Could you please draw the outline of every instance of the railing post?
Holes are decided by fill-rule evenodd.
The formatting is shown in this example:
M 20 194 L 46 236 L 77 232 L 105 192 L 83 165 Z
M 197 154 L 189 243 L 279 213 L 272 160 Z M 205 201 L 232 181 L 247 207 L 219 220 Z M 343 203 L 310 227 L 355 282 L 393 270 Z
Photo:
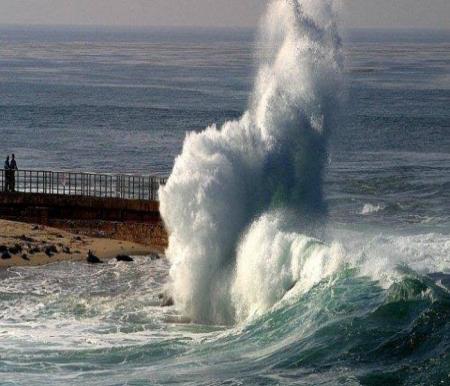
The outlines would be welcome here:
M 150 184 L 149 189 L 150 187 L 149 192 L 149 200 L 153 200 L 154 194 L 154 181 L 153 177 L 151 177 L 149 183 Z
M 16 191 L 27 193 L 86 196 L 109 198 L 117 198 L 129 200 L 158 200 L 158 190 L 160 186 L 165 184 L 166 179 L 153 176 L 148 176 L 117 174 L 101 174 L 77 172 L 60 172 L 37 170 L 20 170 L 15 172 L 15 185 Z M 0 191 L 5 191 L 7 187 L 7 176 L 5 170 L 0 169 Z

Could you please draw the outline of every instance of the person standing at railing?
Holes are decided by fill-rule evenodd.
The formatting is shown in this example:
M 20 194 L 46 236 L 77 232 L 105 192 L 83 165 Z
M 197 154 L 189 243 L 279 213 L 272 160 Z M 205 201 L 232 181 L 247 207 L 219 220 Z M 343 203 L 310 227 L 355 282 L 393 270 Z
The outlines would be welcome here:
M 15 173 L 18 169 L 14 154 L 12 154 L 12 158 L 10 162 L 10 171 L 9 169 L 10 177 L 10 191 L 13 192 L 15 191 Z
M 10 182 L 9 184 L 10 178 L 10 166 L 9 155 L 8 155 L 4 163 L 4 191 L 8 192 L 10 189 Z

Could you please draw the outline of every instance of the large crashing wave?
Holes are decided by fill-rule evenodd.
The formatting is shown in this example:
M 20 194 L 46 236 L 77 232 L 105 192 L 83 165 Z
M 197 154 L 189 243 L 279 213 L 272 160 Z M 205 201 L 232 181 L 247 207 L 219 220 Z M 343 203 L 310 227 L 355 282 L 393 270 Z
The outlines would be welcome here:
M 160 192 L 161 212 L 170 235 L 167 256 L 171 263 L 171 292 L 178 307 L 192 320 L 215 323 L 231 323 L 265 311 L 276 303 L 299 281 L 309 281 L 327 271 L 325 255 L 333 252 L 317 240 L 300 234 L 308 231 L 307 224 L 317 223 L 326 213 L 322 192 L 322 174 L 327 157 L 326 150 L 327 137 L 333 125 L 334 110 L 337 103 L 342 59 L 332 0 L 274 0 L 269 5 L 260 31 L 260 65 L 248 110 L 240 120 L 227 122 L 220 129 L 213 125 L 200 133 L 191 133 L 186 136 L 182 153 L 177 159 L 168 183 Z

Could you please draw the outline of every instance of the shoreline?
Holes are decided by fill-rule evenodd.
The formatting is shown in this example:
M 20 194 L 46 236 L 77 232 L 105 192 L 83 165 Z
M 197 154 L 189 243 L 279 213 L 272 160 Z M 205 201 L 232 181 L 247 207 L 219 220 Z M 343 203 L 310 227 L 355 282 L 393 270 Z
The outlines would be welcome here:
M 163 251 L 159 248 L 122 240 L 92 237 L 51 227 L 40 225 L 4 220 L 0 220 L 0 270 L 20 266 L 40 266 L 63 261 L 86 261 L 89 250 L 101 260 L 105 261 L 115 258 L 119 255 L 141 256 L 155 254 L 159 254 Z

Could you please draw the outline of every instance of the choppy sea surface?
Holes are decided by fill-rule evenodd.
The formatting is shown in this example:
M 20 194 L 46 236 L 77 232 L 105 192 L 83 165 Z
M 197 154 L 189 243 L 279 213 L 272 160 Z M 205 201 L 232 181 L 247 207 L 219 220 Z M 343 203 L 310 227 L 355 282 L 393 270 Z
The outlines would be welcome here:
M 14 268 L 0 273 L 0 385 L 154 385 L 158 384 L 229 385 L 450 385 L 450 32 L 351 31 L 345 35 L 345 84 L 340 115 L 330 142 L 324 189 L 328 207 L 327 240 L 349 264 L 301 294 L 291 294 L 264 315 L 237 325 L 217 326 L 190 323 L 174 308 L 160 308 L 158 297 L 168 279 L 168 261 L 141 257 L 129 265 L 112 262 L 98 268 L 75 262 L 36 268 Z M 203 130 L 208 125 L 240 117 L 245 110 L 255 76 L 257 51 L 252 30 L 150 30 L 0 27 L 0 155 L 15 152 L 20 168 L 118 172 L 169 175 L 187 132 Z

